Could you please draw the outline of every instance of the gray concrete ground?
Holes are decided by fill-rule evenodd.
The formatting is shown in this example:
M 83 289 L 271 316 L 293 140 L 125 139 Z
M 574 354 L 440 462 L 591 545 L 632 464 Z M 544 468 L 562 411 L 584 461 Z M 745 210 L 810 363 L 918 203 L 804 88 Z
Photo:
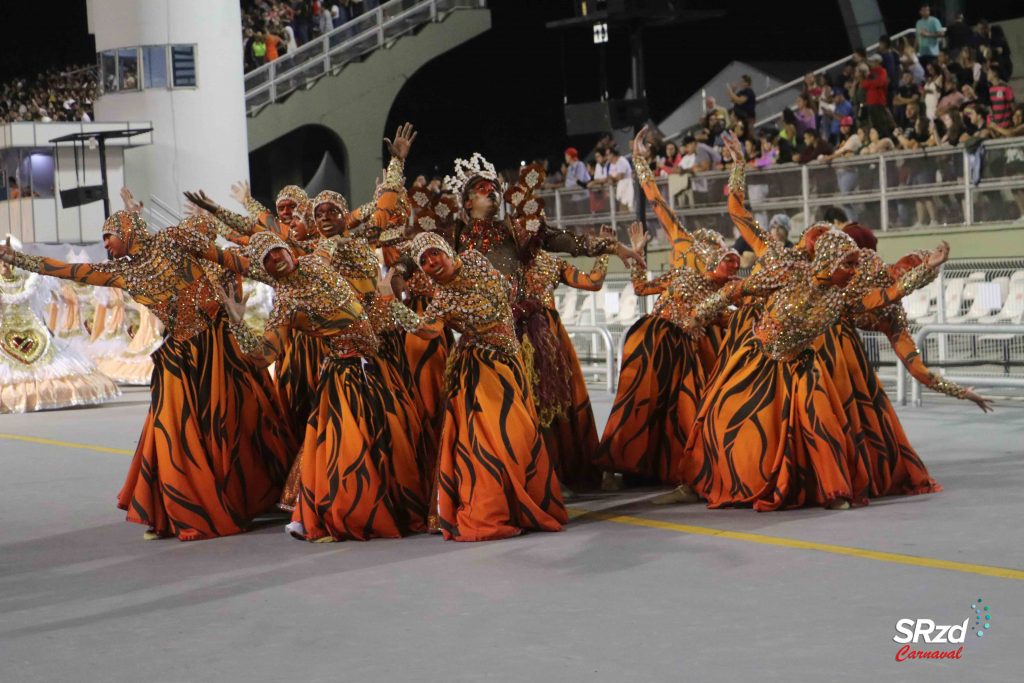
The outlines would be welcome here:
M 1024 526 L 1021 521 L 1024 476 L 1024 406 L 1002 401 L 994 415 L 984 416 L 970 405 L 928 397 L 925 407 L 900 410 L 908 435 L 946 490 L 936 495 L 880 500 L 863 509 L 835 513 L 818 509 L 760 514 L 747 510 L 710 511 L 701 506 L 658 508 L 647 503 L 654 490 L 580 497 L 571 506 L 621 515 L 617 521 L 583 517 L 558 534 L 537 534 L 495 543 L 457 544 L 426 536 L 396 541 L 315 545 L 292 541 L 277 524 L 240 536 L 196 543 L 142 542 L 142 527 L 126 523 L 113 503 L 129 461 L 123 454 L 0 438 L 0 682 L 35 681 L 536 681 L 855 680 L 988 681 L 1021 680 L 1024 667 Z M 131 450 L 148 401 L 145 390 L 129 390 L 116 405 L 21 416 L 0 416 L 0 433 Z M 962 623 L 979 597 L 991 607 L 992 627 L 982 639 L 968 631 L 961 660 L 896 662 L 895 623 L 899 618 L 930 618 L 941 624 Z M 595 389 L 600 425 L 611 401 Z M 984 567 L 1013 568 L 1010 576 L 988 576 Z M 931 559 L 964 564 L 935 568 Z M 922 643 L 920 649 L 950 648 Z

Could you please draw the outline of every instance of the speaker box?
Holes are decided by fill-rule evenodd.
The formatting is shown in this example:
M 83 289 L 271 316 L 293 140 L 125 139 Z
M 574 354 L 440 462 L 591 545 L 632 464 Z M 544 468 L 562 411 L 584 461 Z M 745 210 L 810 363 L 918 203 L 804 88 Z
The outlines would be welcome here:
M 94 185 L 92 186 L 84 186 L 60 191 L 61 204 L 63 208 L 70 208 L 98 201 L 102 201 L 103 197 L 103 185 Z
M 646 99 L 632 99 L 630 100 L 613 100 L 565 105 L 565 115 L 567 134 L 571 136 L 583 134 L 608 132 L 615 129 L 641 126 L 650 118 Z

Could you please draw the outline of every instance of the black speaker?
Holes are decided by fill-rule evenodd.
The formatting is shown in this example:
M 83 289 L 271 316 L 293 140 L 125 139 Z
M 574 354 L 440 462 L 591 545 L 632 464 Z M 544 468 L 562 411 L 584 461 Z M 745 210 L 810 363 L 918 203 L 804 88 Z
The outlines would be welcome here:
M 646 99 L 633 99 L 631 100 L 616 100 L 571 104 L 565 105 L 565 115 L 567 134 L 572 135 L 607 132 L 616 129 L 641 126 L 650 118 Z
M 60 191 L 60 195 L 61 203 L 63 208 L 70 208 L 98 201 L 102 201 L 103 197 L 104 189 L 103 185 L 94 185 L 92 186 L 82 186 L 75 188 Z

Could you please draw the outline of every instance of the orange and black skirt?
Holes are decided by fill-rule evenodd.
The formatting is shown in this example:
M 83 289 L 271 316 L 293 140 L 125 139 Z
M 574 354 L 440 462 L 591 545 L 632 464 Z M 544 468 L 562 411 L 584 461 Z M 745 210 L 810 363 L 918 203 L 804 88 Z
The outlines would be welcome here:
M 405 334 L 403 339 L 406 362 L 411 376 L 411 390 L 421 409 L 424 431 L 432 460 L 436 462 L 437 445 L 444 413 L 444 404 L 446 397 L 444 378 L 448 356 L 454 343 L 452 332 L 446 326 L 441 335 L 432 339 L 425 339 L 413 334 Z M 410 308 L 418 314 L 423 314 L 431 299 L 421 296 L 413 296 L 410 302 Z
M 855 467 L 869 482 L 868 496 L 872 497 L 929 493 L 941 491 L 941 486 L 930 476 L 926 467 L 910 443 L 891 403 L 866 354 L 859 334 L 850 322 L 844 321 L 834 326 L 819 339 L 816 348 L 820 361 L 835 383 L 850 423 L 855 453 Z
M 690 435 L 683 464 L 683 480 L 708 502 L 709 507 L 748 506 L 764 511 L 828 504 L 841 498 L 860 504 L 866 502 L 867 481 L 851 465 L 853 448 L 850 429 L 838 390 L 809 349 L 792 361 L 777 361 L 764 354 L 760 342 L 751 335 L 719 368 L 718 373 L 706 389 L 700 405 L 700 411 Z
M 452 352 L 449 371 L 449 394 L 441 433 L 437 504 L 440 528 L 446 539 L 460 541 L 496 540 L 517 535 L 525 531 L 559 531 L 568 520 L 558 480 L 547 453 L 539 428 L 537 414 L 529 395 L 528 381 L 519 358 L 467 344 L 459 344 Z
M 697 342 L 675 325 L 660 316 L 648 315 L 639 319 L 627 332 L 617 392 L 598 450 L 597 464 L 606 470 L 633 474 L 667 484 L 680 484 L 680 468 L 690 428 L 695 419 L 704 384 L 704 371 Z
M 278 360 L 275 383 L 280 400 L 288 412 L 291 428 L 301 444 L 309 416 L 315 405 L 320 368 L 329 351 L 323 338 L 313 336 L 291 328 L 285 352 L 282 357 Z
M 255 368 L 241 356 L 222 315 L 205 331 L 183 342 L 168 338 L 153 355 L 154 367 L 151 388 L 151 404 L 128 475 L 118 498 L 118 507 L 128 511 L 127 520 L 146 525 L 161 536 L 176 536 L 182 540 L 196 540 L 245 532 L 254 517 L 274 507 L 297 447 L 267 371 Z
M 424 483 L 416 456 L 416 443 L 420 437 L 415 426 L 407 420 L 380 368 L 372 360 L 353 357 L 327 359 L 322 367 L 316 407 L 310 417 L 301 454 L 299 494 L 292 520 L 303 524 L 306 540 L 366 540 L 377 537 L 395 538 L 425 530 L 426 502 Z

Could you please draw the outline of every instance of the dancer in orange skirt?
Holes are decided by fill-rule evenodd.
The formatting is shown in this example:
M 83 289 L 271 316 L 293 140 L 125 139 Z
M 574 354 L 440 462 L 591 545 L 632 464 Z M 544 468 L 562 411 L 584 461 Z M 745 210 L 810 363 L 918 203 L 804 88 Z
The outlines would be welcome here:
M 221 275 L 215 268 L 206 269 L 189 251 L 212 243 L 215 229 L 210 222 L 192 218 L 152 236 L 138 213 L 118 211 L 103 226 L 104 243 L 114 260 L 96 264 L 61 262 L 0 249 L 2 258 L 26 270 L 83 283 L 124 289 L 139 303 L 150 308 L 165 326 L 167 338 L 153 356 L 154 364 L 151 405 L 129 473 L 117 504 L 128 512 L 128 520 L 148 526 L 147 538 L 174 535 L 185 541 L 238 533 L 249 528 L 252 518 L 274 506 L 296 447 L 266 374 L 243 359 L 232 341 L 210 278 Z M 237 278 L 224 278 L 224 283 L 237 286 Z
M 355 291 L 330 264 L 331 254 L 323 249 L 331 242 L 325 239 L 316 253 L 296 259 L 286 243 L 272 232 L 254 233 L 244 254 L 208 247 L 202 256 L 274 286 L 275 304 L 262 336 L 256 338 L 244 323 L 245 304 L 235 299 L 226 303 L 232 330 L 249 359 L 265 366 L 283 353 L 289 327 L 297 327 L 326 341 L 332 352 L 322 367 L 316 406 L 309 419 L 299 466 L 299 495 L 288 530 L 294 536 L 316 542 L 394 538 L 425 530 L 426 503 L 423 483 L 413 445 L 416 435 L 394 427 L 387 415 L 393 400 L 390 387 L 374 362 L 378 339 Z
M 908 330 L 905 311 L 899 303 L 864 312 L 844 319 L 820 337 L 815 346 L 820 361 L 835 383 L 850 422 L 856 456 L 856 467 L 864 471 L 869 483 L 868 497 L 936 492 L 941 490 L 910 443 L 890 401 L 867 356 L 857 329 L 870 330 L 883 333 L 898 357 L 915 379 L 941 393 L 972 401 L 984 411 L 992 409 L 989 403 L 970 389 L 964 388 L 930 371 L 924 364 Z M 928 258 L 929 252 L 915 252 L 904 257 L 892 267 L 886 265 L 874 250 L 861 247 L 856 274 L 844 291 L 850 301 L 873 287 L 889 287 L 909 270 L 918 266 Z
M 626 334 L 618 390 L 598 451 L 598 463 L 607 470 L 632 474 L 661 483 L 680 483 L 682 461 L 690 428 L 696 417 L 705 381 L 705 366 L 713 363 L 714 351 L 707 339 L 704 326 L 693 326 L 693 313 L 734 275 L 739 266 L 739 255 L 726 249 L 720 235 L 714 231 L 698 230 L 693 234 L 687 261 L 698 265 L 702 273 L 687 267 L 679 267 L 649 282 L 644 268 L 634 264 L 632 275 L 634 290 L 638 296 L 660 295 L 651 314 L 641 317 Z M 646 240 L 642 223 L 633 223 L 630 231 L 634 249 L 641 250 Z
M 407 249 L 427 274 L 438 283 L 438 291 L 421 318 L 405 307 L 398 307 L 407 330 L 426 338 L 438 337 L 446 324 L 462 335 L 452 352 L 448 373 L 448 395 L 441 438 L 437 508 L 442 532 L 447 540 L 474 541 L 501 539 L 532 530 L 557 531 L 568 521 L 557 477 L 546 450 L 516 341 L 506 281 L 480 253 L 470 249 L 457 256 L 449 244 L 437 234 L 424 232 L 414 238 Z M 382 283 L 382 292 L 389 294 L 391 272 Z
M 555 303 L 554 292 L 559 284 L 587 291 L 597 291 L 602 287 L 607 271 L 608 256 L 599 256 L 589 273 L 584 273 L 568 262 L 543 250 L 537 250 L 531 262 L 526 266 L 524 295 L 517 305 L 516 334 L 522 341 L 524 351 L 528 347 L 532 356 L 534 398 L 549 456 L 556 470 L 565 496 L 571 495 L 569 488 L 592 488 L 600 482 L 600 471 L 593 462 L 598 443 L 595 420 L 585 381 L 572 341 L 562 323 Z
M 753 296 L 763 300 L 763 313 L 753 324 L 752 331 L 724 363 L 706 392 L 687 445 L 680 498 L 691 498 L 694 491 L 714 508 L 729 505 L 753 505 L 756 510 L 776 510 L 812 504 L 843 508 L 866 501 L 868 481 L 853 463 L 854 448 L 844 405 L 829 374 L 822 372 L 811 348 L 816 338 L 842 317 L 895 303 L 904 295 L 925 284 L 947 255 L 940 249 L 890 287 L 865 291 L 855 300 L 846 300 L 843 289 L 854 275 L 858 251 L 851 238 L 833 229 L 818 238 L 813 262 L 791 257 L 783 250 L 767 249 L 760 270 L 741 282 L 728 284 L 697 313 L 697 325 L 725 305 Z M 730 180 L 731 194 L 742 197 L 743 167 L 737 164 Z

